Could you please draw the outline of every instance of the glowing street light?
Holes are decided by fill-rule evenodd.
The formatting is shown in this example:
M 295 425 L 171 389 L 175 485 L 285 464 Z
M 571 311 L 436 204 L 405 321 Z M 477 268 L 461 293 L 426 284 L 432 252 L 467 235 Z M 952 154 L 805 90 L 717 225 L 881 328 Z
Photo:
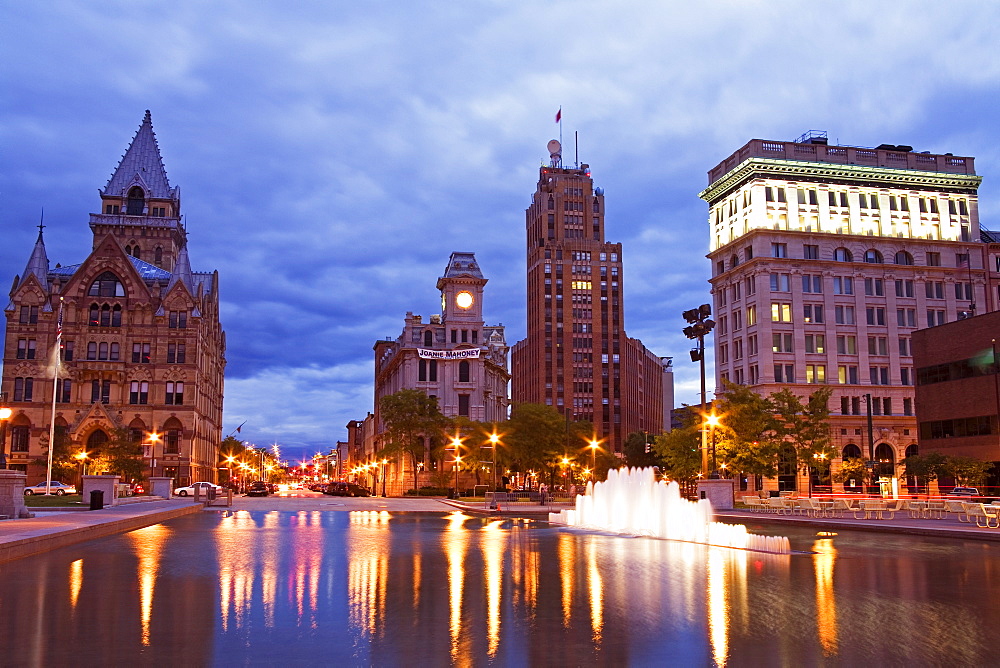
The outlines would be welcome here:
M 717 479 L 720 477 L 718 470 L 716 452 L 716 442 L 715 429 L 720 423 L 719 416 L 715 415 L 714 410 L 711 414 L 707 416 L 705 424 L 710 428 L 711 434 L 711 455 L 712 459 L 711 464 L 712 468 L 708 478 Z
M 599 446 L 599 441 L 595 438 L 590 439 L 589 446 L 591 449 L 592 460 L 592 464 L 591 468 L 596 474 L 596 452 Z

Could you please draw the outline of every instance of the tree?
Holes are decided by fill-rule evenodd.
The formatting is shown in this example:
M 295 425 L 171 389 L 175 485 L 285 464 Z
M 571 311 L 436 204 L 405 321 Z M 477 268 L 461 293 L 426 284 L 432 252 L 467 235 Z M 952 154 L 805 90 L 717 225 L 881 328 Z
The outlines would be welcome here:
M 432 450 L 443 442 L 443 429 L 448 425 L 448 421 L 439 410 L 436 397 L 429 396 L 421 390 L 411 389 L 403 389 L 393 394 L 382 397 L 379 403 L 381 418 L 386 428 L 385 435 L 387 442 L 380 454 L 388 456 L 406 455 L 410 458 L 413 474 L 413 488 L 417 489 L 417 464 L 424 458 L 426 440 L 430 439 Z
M 797 467 L 806 469 L 813 464 L 814 457 L 830 458 L 834 454 L 832 448 L 832 439 L 829 423 L 829 399 L 832 393 L 832 388 L 824 387 L 810 394 L 805 404 L 790 389 L 786 388 L 770 396 L 770 400 L 774 408 L 777 421 L 777 434 L 782 441 L 792 446 L 794 450 Z
M 905 476 L 911 476 L 917 479 L 918 484 L 928 485 L 932 481 L 947 473 L 947 462 L 948 458 L 943 454 L 936 452 L 932 452 L 925 455 L 914 455 L 907 457 L 903 460 L 904 472 Z
M 64 427 L 56 426 L 55 431 L 55 446 L 53 451 L 52 480 L 64 480 L 68 478 L 75 478 L 80 462 L 74 458 L 72 451 L 72 442 Z M 47 467 L 48 463 L 48 432 L 39 439 L 42 446 L 43 457 L 34 461 L 33 463 Z
M 110 438 L 102 447 L 102 456 L 106 461 L 107 470 L 120 476 L 123 481 L 129 481 L 143 479 L 144 463 L 142 459 L 142 447 L 140 442 L 132 439 L 129 429 L 120 428 L 112 431 Z
M 871 470 L 867 468 L 863 459 L 854 457 L 850 458 L 844 460 L 838 473 L 833 476 L 834 481 L 842 483 L 854 480 L 863 485 L 865 480 L 869 478 L 871 474 Z
M 652 448 L 661 460 L 662 471 L 665 476 L 675 480 L 688 482 L 694 480 L 701 470 L 701 462 L 700 449 L 701 445 L 700 414 L 690 410 L 686 413 L 681 427 L 656 436 L 655 441 Z
M 622 448 L 625 459 L 625 465 L 629 467 L 642 468 L 660 466 L 661 462 L 657 453 L 649 444 L 655 441 L 655 435 L 644 432 L 635 432 L 627 436 Z
M 777 458 L 781 440 L 772 402 L 745 386 L 724 382 L 724 390 L 712 405 L 720 416 L 719 425 L 715 428 L 716 448 L 722 452 L 724 459 L 731 470 L 755 476 L 772 477 L 777 474 Z
M 527 403 L 515 406 L 507 423 L 508 433 L 505 438 L 514 466 L 522 470 L 536 469 L 541 470 L 555 465 L 567 446 L 567 428 L 564 416 L 551 406 Z
M 978 487 L 984 483 L 987 474 L 994 464 L 970 457 L 958 456 L 947 457 L 946 469 L 955 479 L 958 486 L 971 486 Z

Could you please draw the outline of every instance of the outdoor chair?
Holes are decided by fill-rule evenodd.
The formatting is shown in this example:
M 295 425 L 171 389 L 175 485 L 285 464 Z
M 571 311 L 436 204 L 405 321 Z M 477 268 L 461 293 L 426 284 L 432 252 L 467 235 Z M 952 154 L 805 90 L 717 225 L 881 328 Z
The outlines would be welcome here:
M 818 499 L 804 498 L 799 500 L 798 509 L 800 513 L 815 517 L 821 516 L 822 508 Z
M 855 511 L 854 510 L 849 499 L 834 499 L 831 511 L 832 516 L 837 517 L 843 517 L 846 513 Z
M 970 520 L 974 517 L 978 527 L 1000 528 L 1000 515 L 995 511 L 986 508 L 985 504 L 979 503 L 965 503 L 965 513 Z
M 767 511 L 778 514 L 790 514 L 791 510 L 786 506 L 785 499 L 780 497 L 772 497 L 767 499 Z
M 970 504 L 966 502 L 958 501 L 945 501 L 945 511 L 949 514 L 955 514 L 960 522 L 971 522 L 966 512 L 966 506 Z

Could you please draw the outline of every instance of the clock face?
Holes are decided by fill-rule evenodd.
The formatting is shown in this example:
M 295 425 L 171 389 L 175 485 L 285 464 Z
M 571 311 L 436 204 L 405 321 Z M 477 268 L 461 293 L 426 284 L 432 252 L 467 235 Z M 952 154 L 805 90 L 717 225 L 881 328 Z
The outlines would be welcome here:
M 465 291 L 461 291 L 456 294 L 455 299 L 456 306 L 462 309 L 468 309 L 474 304 L 474 298 L 471 292 Z

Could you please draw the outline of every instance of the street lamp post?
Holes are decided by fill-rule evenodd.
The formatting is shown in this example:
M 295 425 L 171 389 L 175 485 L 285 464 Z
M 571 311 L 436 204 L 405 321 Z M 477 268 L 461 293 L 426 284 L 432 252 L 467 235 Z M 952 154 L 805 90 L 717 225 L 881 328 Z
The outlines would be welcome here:
M 495 493 L 496 489 L 496 451 L 499 440 L 499 436 L 494 430 L 489 437 L 492 449 L 492 462 L 491 466 L 492 482 L 492 488 Z
M 6 442 L 7 422 L 12 414 L 12 410 L 6 406 L 7 393 L 0 393 L 0 470 L 7 470 Z
M 81 468 L 80 480 L 81 484 L 80 490 L 82 494 L 82 486 L 83 482 L 82 479 L 86 474 L 86 461 L 88 458 L 88 451 L 82 450 L 73 456 L 80 462 Z
M 715 429 L 719 422 L 719 417 L 714 414 L 714 412 L 707 417 L 706 422 L 710 429 L 711 433 L 711 471 L 709 475 L 709 479 L 719 479 L 720 477 L 718 472 L 716 450 L 716 436 Z
M 155 444 L 160 440 L 160 436 L 155 431 L 147 433 L 149 444 L 150 472 L 150 477 L 155 476 L 155 467 L 156 463 L 155 456 Z
M 386 480 L 385 467 L 387 463 L 387 459 L 383 458 L 381 461 L 382 490 L 382 497 L 386 498 Z
M 596 478 L 596 452 L 599 446 L 599 442 L 596 438 L 592 438 L 589 443 L 589 447 L 591 448 L 591 454 L 592 464 L 591 469 L 593 477 Z
M 714 321 L 710 319 L 712 309 L 710 304 L 702 304 L 698 308 L 685 311 L 682 315 L 690 325 L 682 330 L 688 338 L 697 341 L 697 347 L 690 351 L 691 360 L 700 362 L 700 388 L 701 410 L 703 415 L 707 407 L 706 386 L 706 379 L 704 341 L 705 336 L 711 332 L 715 325 Z M 708 462 L 707 435 L 703 428 L 701 437 L 702 459 L 702 474 L 707 474 Z

